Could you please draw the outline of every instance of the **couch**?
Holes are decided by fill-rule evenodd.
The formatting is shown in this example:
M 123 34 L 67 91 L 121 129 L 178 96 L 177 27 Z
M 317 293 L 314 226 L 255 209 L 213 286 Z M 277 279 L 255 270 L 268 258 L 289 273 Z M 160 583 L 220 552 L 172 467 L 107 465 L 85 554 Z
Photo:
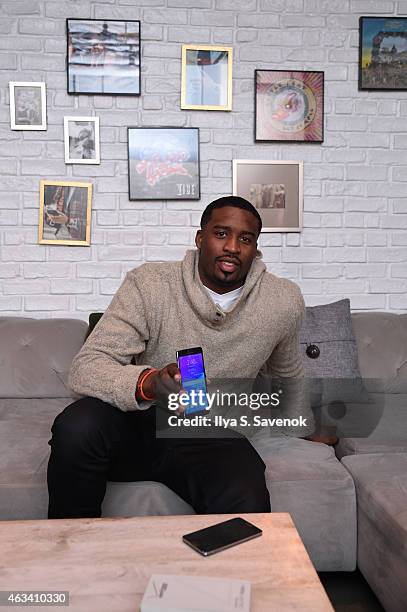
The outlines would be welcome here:
M 320 571 L 354 570 L 357 563 L 387 610 L 399 611 L 407 598 L 406 581 L 407 569 L 407 441 L 405 416 L 407 408 L 407 315 L 368 312 L 352 314 L 352 318 L 360 369 L 370 396 L 362 414 L 379 414 L 367 434 L 351 436 L 352 424 L 344 433 L 335 449 L 324 444 L 286 436 L 278 436 L 257 448 L 267 466 L 266 475 L 273 511 L 290 511 L 316 569 Z M 73 319 L 34 319 L 22 317 L 0 317 L 0 519 L 45 519 L 47 515 L 46 471 L 49 454 L 50 427 L 56 415 L 75 398 L 66 383 L 71 360 L 83 343 L 88 327 L 84 321 Z M 111 483 L 108 487 L 103 506 L 103 516 L 123 516 L 194 513 L 192 508 L 164 485 L 156 482 Z M 341 416 L 331 411 L 329 421 L 340 426 Z

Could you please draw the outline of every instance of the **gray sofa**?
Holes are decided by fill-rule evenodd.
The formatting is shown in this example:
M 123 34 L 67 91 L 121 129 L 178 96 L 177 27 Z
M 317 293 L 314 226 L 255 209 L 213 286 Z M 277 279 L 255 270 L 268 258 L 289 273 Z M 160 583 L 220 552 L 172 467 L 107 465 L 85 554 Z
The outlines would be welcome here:
M 352 316 L 361 372 L 373 402 L 363 408 L 374 414 L 375 406 L 380 405 L 380 418 L 376 420 L 368 437 L 347 436 L 341 439 L 335 450 L 323 444 L 287 437 L 277 437 L 257 446 L 267 466 L 266 475 L 273 511 L 290 511 L 317 571 L 352 570 L 358 565 L 386 608 L 395 611 L 402 610 L 401 603 L 407 601 L 407 442 L 406 427 L 407 395 L 407 316 L 387 313 L 357 313 Z M 73 400 L 67 381 L 71 360 L 82 345 L 88 325 L 80 320 L 57 319 L 41 320 L 19 317 L 0 317 L 0 519 L 44 519 L 47 515 L 46 471 L 49 454 L 50 427 L 56 415 Z M 193 509 L 163 484 L 152 482 L 127 483 L 109 483 L 103 507 L 103 516 L 125 516 L 155 514 L 193 514 Z

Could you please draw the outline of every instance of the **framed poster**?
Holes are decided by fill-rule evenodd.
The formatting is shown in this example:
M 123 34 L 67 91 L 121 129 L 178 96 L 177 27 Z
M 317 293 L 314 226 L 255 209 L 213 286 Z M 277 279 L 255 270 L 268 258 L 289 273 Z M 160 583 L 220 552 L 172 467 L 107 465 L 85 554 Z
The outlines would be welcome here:
M 159 127 L 128 127 L 129 200 L 200 200 L 199 143 L 199 128 Z
M 182 45 L 182 71 L 181 94 L 181 109 L 204 110 L 219 110 L 228 111 L 232 110 L 232 57 L 233 51 L 232 47 L 205 45 Z
M 407 90 L 407 17 L 376 17 L 362 16 L 359 20 L 359 90 Z
M 90 246 L 91 207 L 92 191 L 92 184 L 88 183 L 40 180 L 39 244 Z
M 233 160 L 233 195 L 240 196 L 250 201 L 260 214 L 263 224 L 262 232 L 300 232 L 302 228 L 303 216 L 303 162 L 291 161 Z
M 255 141 L 302 142 L 311 142 L 322 143 L 324 138 L 324 72 L 315 71 L 255 70 Z
M 68 94 L 140 95 L 140 21 L 126 20 L 107 20 L 73 19 L 68 18 L 67 23 L 67 60 Z
M 10 104 L 10 121 L 12 130 L 47 130 L 46 115 L 46 91 L 45 82 L 9 82 Z
M 64 132 L 65 164 L 100 164 L 99 118 L 91 116 L 87 117 L 64 117 Z

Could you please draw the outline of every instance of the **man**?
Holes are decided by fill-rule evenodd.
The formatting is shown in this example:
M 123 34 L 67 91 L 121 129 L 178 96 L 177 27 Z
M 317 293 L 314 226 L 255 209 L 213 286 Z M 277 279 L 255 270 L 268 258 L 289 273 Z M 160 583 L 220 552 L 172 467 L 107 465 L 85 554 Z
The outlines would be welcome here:
M 68 406 L 53 424 L 48 479 L 50 499 L 49 518 L 99 516 L 107 480 L 154 480 L 164 483 L 194 507 L 197 513 L 270 512 L 270 501 L 264 478 L 265 465 L 247 439 L 226 436 L 222 439 L 160 439 L 155 436 L 155 402 L 166 404 L 169 394 L 181 390 L 180 373 L 174 359 L 175 351 L 196 346 L 202 346 L 208 378 L 237 378 L 255 379 L 261 369 L 284 378 L 302 377 L 303 373 L 298 347 L 298 335 L 305 306 L 299 288 L 293 283 L 270 274 L 259 257 L 256 243 L 261 230 L 261 219 L 255 208 L 243 198 L 229 196 L 214 201 L 205 209 L 195 241 L 197 250 L 187 252 L 183 262 L 149 263 L 129 272 L 104 315 L 73 362 L 69 381 L 73 390 L 86 397 Z

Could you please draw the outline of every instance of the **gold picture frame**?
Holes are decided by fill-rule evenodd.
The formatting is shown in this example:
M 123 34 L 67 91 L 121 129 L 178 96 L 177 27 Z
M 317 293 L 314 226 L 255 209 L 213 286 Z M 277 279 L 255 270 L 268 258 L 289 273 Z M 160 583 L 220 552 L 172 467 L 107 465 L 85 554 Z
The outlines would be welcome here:
M 39 244 L 54 245 L 90 246 L 91 213 L 92 183 L 64 181 L 40 180 L 39 243 Z
M 183 44 L 182 49 L 182 71 L 181 94 L 181 109 L 188 110 L 207 110 L 232 111 L 232 80 L 233 48 L 228 46 L 210 45 L 197 45 Z

